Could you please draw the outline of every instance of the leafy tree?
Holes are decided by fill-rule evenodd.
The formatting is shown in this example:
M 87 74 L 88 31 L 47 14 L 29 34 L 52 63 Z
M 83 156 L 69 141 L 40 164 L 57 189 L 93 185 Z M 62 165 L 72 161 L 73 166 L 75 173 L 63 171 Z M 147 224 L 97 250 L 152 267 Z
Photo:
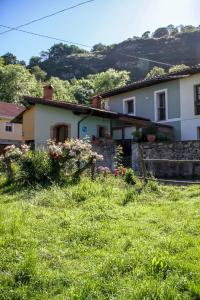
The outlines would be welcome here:
M 5 65 L 13 64 L 17 64 L 18 62 L 17 57 L 11 53 L 9 52 L 5 54 L 1 57 L 5 60 L 4 61 Z
M 38 66 L 33 66 L 30 71 L 32 75 L 33 74 L 35 76 L 38 81 L 45 81 L 47 73 L 44 71 Z
M 154 67 L 146 76 L 145 78 L 148 79 L 153 79 L 153 78 L 165 75 L 165 70 L 162 68 L 158 67 Z
M 12 64 L 1 67 L 0 68 L 0 97 L 1 101 L 15 103 L 21 102 L 23 98 L 24 95 L 42 96 L 41 95 L 42 91 L 35 78 L 35 76 L 31 75 L 29 71 L 24 67 L 20 65 L 10 65 Z
M 168 29 L 164 27 L 160 27 L 162 28 L 158 28 L 153 34 L 152 37 L 155 38 L 160 38 L 166 36 L 170 35 L 169 34 Z
M 180 29 L 181 33 L 193 32 L 198 31 L 199 31 L 198 27 L 197 27 L 191 25 L 187 25 L 185 26 L 181 26 Z
M 143 39 L 147 39 L 150 38 L 150 31 L 147 31 L 143 33 L 142 36 Z
M 99 44 L 95 44 L 92 49 L 91 51 L 93 52 L 98 51 L 103 52 L 101 51 L 105 51 L 107 48 L 107 46 L 101 43 L 97 43 Z
M 0 57 L 0 67 L 4 66 L 5 62 L 3 57 Z
M 179 72 L 180 71 L 186 70 L 190 67 L 185 65 L 186 64 L 180 64 L 182 65 L 177 65 L 170 67 L 168 72 L 171 73 Z
M 179 32 L 177 27 L 176 27 L 172 24 L 171 24 L 167 26 L 168 31 L 170 36 L 174 36 Z
M 90 104 L 90 99 L 91 101 L 93 94 L 94 96 L 94 85 L 92 80 L 86 79 L 82 78 L 84 79 L 77 80 L 75 79 L 70 83 L 72 83 L 71 90 L 74 97 L 79 103 L 88 104 Z
M 76 54 L 88 52 L 86 50 L 82 49 L 77 46 L 73 45 L 69 45 L 61 43 L 53 45 L 49 50 L 48 53 L 50 59 L 55 59 L 53 60 L 59 61 L 63 59 L 63 57 L 65 57 L 72 54 Z
M 99 93 L 119 87 L 126 85 L 129 80 L 130 80 L 129 73 L 128 71 L 117 71 L 113 69 L 108 69 L 107 71 L 103 72 L 93 75 L 89 75 L 88 74 L 87 79 L 89 79 L 93 82 L 94 90 L 95 94 Z
M 73 94 L 71 91 L 71 86 L 68 80 L 62 80 L 56 77 L 51 77 L 49 81 L 49 82 L 54 88 L 54 96 L 55 100 L 57 100 L 71 102 L 75 101 Z
M 39 66 L 39 65 L 41 62 L 41 57 L 37 56 L 32 56 L 29 61 L 29 66 L 28 64 L 29 68 L 32 68 L 34 66 Z

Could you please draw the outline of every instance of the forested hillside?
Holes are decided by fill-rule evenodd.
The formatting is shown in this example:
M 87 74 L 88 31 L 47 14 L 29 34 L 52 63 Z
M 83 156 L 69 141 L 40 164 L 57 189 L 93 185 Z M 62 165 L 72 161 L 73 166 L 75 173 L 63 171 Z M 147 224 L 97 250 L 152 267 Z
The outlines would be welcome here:
M 55 45 L 45 52 L 42 52 L 40 57 L 33 57 L 30 61 L 30 67 L 37 64 L 47 73 L 48 77 L 55 76 L 64 79 L 79 78 L 87 76 L 89 74 L 94 74 L 105 71 L 110 68 L 117 70 L 126 70 L 130 72 L 131 79 L 139 79 L 144 77 L 154 65 L 165 67 L 166 68 L 169 66 L 158 64 L 137 58 L 137 57 L 150 59 L 151 60 L 165 63 L 175 65 L 183 64 L 188 65 L 194 65 L 200 63 L 200 28 L 195 28 L 191 26 L 186 26 L 179 30 L 171 25 L 166 28 L 160 28 L 151 35 L 148 32 L 144 33 L 142 37 L 137 37 L 131 38 L 118 44 L 107 46 L 101 44 L 95 45 L 91 51 L 86 51 L 74 46 L 69 46 L 61 44 Z
M 23 95 L 42 96 L 42 88 L 44 84 L 50 83 L 55 87 L 54 99 L 60 100 L 73 101 L 90 105 L 92 97 L 97 94 L 118 87 L 123 86 L 132 81 L 146 77 L 149 78 L 179 70 L 200 63 L 200 27 L 188 26 L 180 26 L 176 27 L 171 25 L 158 29 L 151 34 L 148 30 L 140 37 L 134 37 L 122 42 L 118 44 L 108 46 L 101 44 L 94 45 L 90 52 L 75 46 L 61 43 L 53 45 L 49 50 L 41 52 L 40 56 L 31 57 L 28 65 L 23 61 L 19 61 L 16 56 L 11 53 L 7 53 L 0 57 L 0 101 L 11 102 L 23 102 Z

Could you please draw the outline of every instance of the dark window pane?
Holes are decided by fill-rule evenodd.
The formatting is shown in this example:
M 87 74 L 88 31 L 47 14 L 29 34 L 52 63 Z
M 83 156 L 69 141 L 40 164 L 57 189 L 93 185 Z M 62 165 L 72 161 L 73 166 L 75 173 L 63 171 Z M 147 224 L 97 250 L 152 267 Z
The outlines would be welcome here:
M 5 129 L 6 132 L 12 132 L 12 124 L 6 124 Z
M 128 102 L 127 100 L 127 113 L 129 114 L 134 113 L 134 111 L 133 100 L 129 100 Z
M 197 86 L 196 87 L 196 101 L 200 101 L 200 85 L 199 85 Z
M 104 138 L 106 133 L 106 128 L 102 126 L 99 126 L 98 129 L 98 134 L 99 138 Z
M 59 126 L 55 127 L 54 136 L 54 137 L 56 140 L 56 142 L 64 142 L 68 137 L 68 127 L 64 125 Z
M 165 93 L 161 93 L 159 94 L 158 95 L 158 119 L 159 121 L 166 120 L 166 100 Z

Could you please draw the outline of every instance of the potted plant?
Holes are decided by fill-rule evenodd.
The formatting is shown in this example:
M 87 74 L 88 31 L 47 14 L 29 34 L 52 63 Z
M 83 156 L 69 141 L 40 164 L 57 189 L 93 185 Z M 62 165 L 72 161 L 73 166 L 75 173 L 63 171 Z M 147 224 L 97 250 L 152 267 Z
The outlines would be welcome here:
M 133 139 L 135 142 L 139 142 L 141 140 L 142 136 L 142 134 L 140 130 L 136 129 L 133 133 L 132 131 Z
M 156 138 L 157 130 L 157 128 L 155 124 L 152 124 L 152 125 L 146 128 L 145 130 L 145 134 L 148 142 L 155 142 Z

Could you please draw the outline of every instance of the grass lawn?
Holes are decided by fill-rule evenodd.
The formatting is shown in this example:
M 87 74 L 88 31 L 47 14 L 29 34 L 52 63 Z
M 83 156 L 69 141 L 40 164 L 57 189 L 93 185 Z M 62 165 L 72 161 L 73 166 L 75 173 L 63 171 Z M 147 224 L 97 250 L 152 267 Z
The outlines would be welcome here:
M 45 189 L 37 189 L 17 190 L 15 186 L 6 186 L 2 180 L 0 192 L 0 300 L 45 299 L 146 299 L 200 299 L 200 186 L 182 187 L 168 187 L 160 186 L 155 183 L 149 183 L 144 189 L 139 182 L 135 187 L 130 187 L 121 180 L 110 177 L 103 181 L 92 182 L 84 177 L 79 184 L 62 188 L 55 186 Z

